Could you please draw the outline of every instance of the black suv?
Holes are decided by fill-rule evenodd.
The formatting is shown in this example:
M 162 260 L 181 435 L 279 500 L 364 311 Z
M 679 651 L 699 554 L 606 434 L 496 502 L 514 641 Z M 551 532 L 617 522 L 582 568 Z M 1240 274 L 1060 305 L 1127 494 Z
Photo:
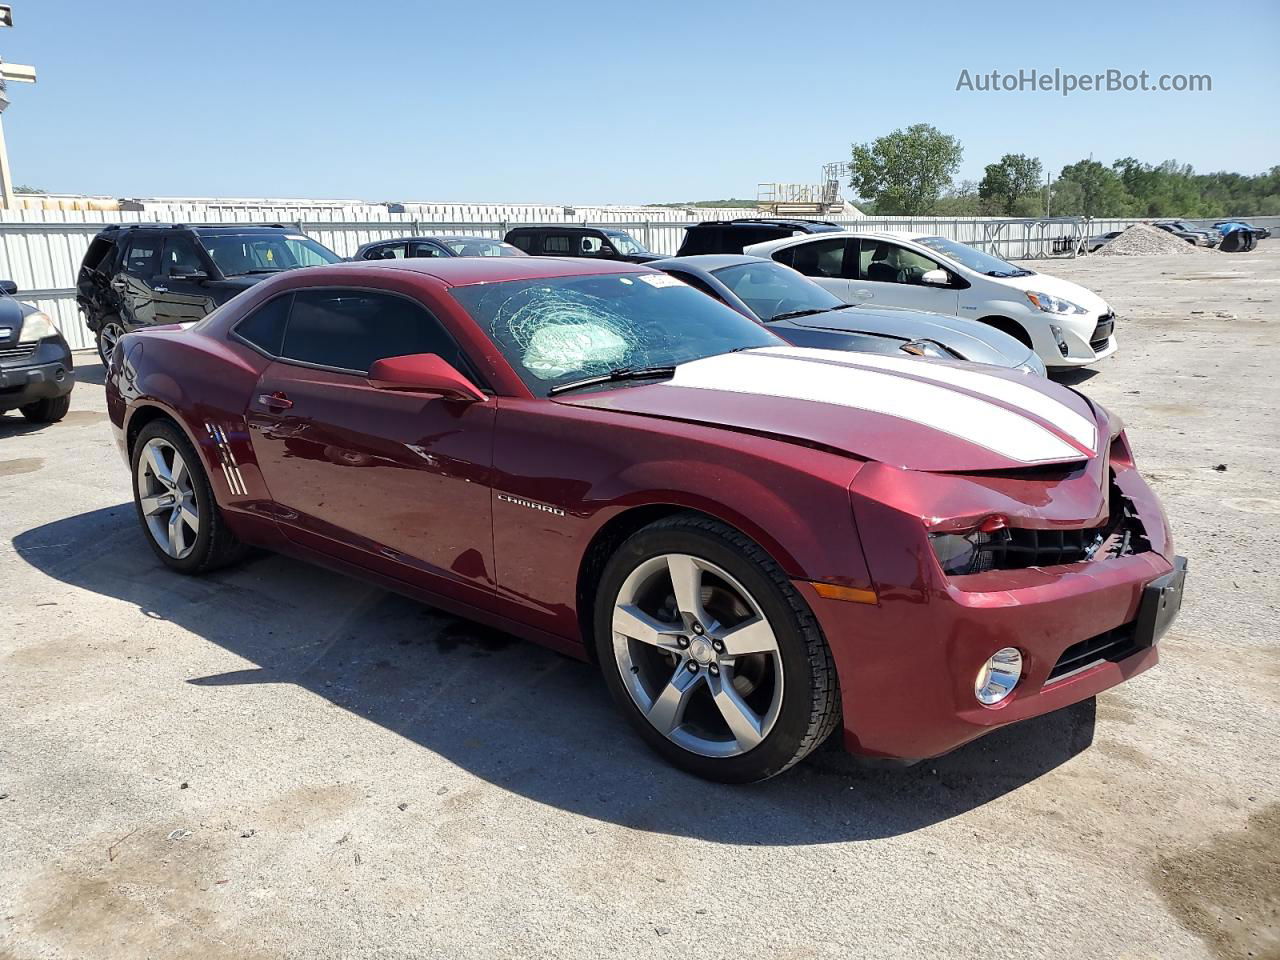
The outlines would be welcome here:
M 549 224 L 534 226 L 517 227 L 508 231 L 503 240 L 530 255 L 597 258 L 637 263 L 644 263 L 663 258 L 658 254 L 652 253 L 625 231 L 611 228 L 597 228 L 566 224 Z
M 230 224 L 203 226 L 148 224 L 113 224 L 104 228 L 91 243 L 82 262 L 77 281 L 77 300 L 89 328 L 95 333 L 100 356 L 107 364 L 118 337 L 142 326 L 195 321 L 270 274 L 293 268 L 340 262 L 342 257 L 293 228 L 279 224 L 265 225 Z
M 828 221 L 780 218 L 737 218 L 731 220 L 707 221 L 688 227 L 683 241 L 676 255 L 683 256 L 710 254 L 743 254 L 745 248 L 750 245 L 801 234 L 839 231 L 845 228 Z

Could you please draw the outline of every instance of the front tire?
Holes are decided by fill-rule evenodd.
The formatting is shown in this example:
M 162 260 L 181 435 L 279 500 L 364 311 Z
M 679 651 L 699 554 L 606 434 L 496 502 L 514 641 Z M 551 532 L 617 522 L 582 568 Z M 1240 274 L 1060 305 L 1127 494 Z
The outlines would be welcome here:
M 779 774 L 809 754 L 835 729 L 839 716 L 838 682 L 830 651 L 811 611 L 778 565 L 760 546 L 730 526 L 697 514 L 680 514 L 649 525 L 627 539 L 605 566 L 597 595 L 594 621 L 596 650 L 608 687 L 616 703 L 645 741 L 674 765 L 704 778 L 731 783 L 755 782 Z
M 70 403 L 70 393 L 59 397 L 49 398 L 29 404 L 19 408 L 22 416 L 31 422 L 40 423 L 52 423 L 62 420 L 69 411 Z
M 147 541 L 161 562 L 171 569 L 184 574 L 200 574 L 234 563 L 247 551 L 226 525 L 197 452 L 184 433 L 172 421 L 160 419 L 145 425 L 133 445 L 132 458 L 135 507 Z

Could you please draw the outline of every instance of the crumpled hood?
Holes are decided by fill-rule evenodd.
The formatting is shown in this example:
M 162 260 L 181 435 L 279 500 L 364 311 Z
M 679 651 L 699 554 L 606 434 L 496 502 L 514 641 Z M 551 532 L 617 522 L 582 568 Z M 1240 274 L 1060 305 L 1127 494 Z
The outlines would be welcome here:
M 1045 274 L 1035 273 L 1029 276 L 1000 278 L 1000 282 L 1027 291 L 1041 292 L 1068 300 L 1084 308 L 1091 314 L 1109 313 L 1110 307 L 1104 299 L 1081 285 Z
M 558 402 L 762 434 L 838 450 L 860 458 L 914 470 L 960 472 L 1007 470 L 1057 463 L 1078 463 L 1096 457 L 1103 442 L 1096 417 L 1086 400 L 1049 380 L 1012 371 L 979 370 L 967 364 L 785 346 L 765 348 L 711 357 L 680 365 L 670 381 L 553 398 Z

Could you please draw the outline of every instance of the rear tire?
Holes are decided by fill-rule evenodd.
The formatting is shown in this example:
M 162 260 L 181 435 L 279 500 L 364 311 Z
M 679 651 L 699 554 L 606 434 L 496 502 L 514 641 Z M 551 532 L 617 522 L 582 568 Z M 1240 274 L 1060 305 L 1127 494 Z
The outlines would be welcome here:
M 104 319 L 102 324 L 96 332 L 96 339 L 97 351 L 104 367 L 109 368 L 114 346 L 126 332 L 118 317 L 112 316 Z
M 39 423 L 52 423 L 62 420 L 69 411 L 70 403 L 70 393 L 59 397 L 49 398 L 29 404 L 19 408 L 23 417 L 32 422 Z
M 144 425 L 136 440 L 131 453 L 135 507 L 145 538 L 157 556 L 168 568 L 184 574 L 193 575 L 212 571 L 239 561 L 248 551 L 226 525 L 197 452 L 184 433 L 171 420 L 159 419 Z
M 699 514 L 681 514 L 653 523 L 628 538 L 606 564 L 598 589 L 594 619 L 594 641 L 607 686 L 616 703 L 643 739 L 673 765 L 704 778 L 733 784 L 757 781 L 777 775 L 807 756 L 833 732 L 840 717 L 838 681 L 830 650 L 811 611 L 782 570 L 762 548 L 736 529 Z

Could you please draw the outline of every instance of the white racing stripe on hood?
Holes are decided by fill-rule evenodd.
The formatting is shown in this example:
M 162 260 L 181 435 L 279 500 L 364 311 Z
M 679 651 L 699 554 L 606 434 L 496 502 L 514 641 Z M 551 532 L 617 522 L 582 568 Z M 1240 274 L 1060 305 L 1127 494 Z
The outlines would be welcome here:
M 913 359 L 821 349 L 797 351 L 791 347 L 765 348 L 759 351 L 803 359 L 807 355 L 819 355 L 825 360 L 852 366 L 903 372 L 923 379 L 953 385 L 1027 411 L 1043 419 L 1091 450 L 1096 450 L 1097 432 L 1096 424 L 1061 402 L 1032 387 L 974 370 L 962 369 Z
M 801 400 L 860 409 L 911 421 L 984 447 L 1010 459 L 1029 464 L 1085 459 L 1081 452 L 1038 423 L 1015 412 L 939 384 L 923 382 L 860 367 L 816 362 L 771 349 L 710 357 L 677 366 L 673 378 L 657 386 L 712 390 Z

